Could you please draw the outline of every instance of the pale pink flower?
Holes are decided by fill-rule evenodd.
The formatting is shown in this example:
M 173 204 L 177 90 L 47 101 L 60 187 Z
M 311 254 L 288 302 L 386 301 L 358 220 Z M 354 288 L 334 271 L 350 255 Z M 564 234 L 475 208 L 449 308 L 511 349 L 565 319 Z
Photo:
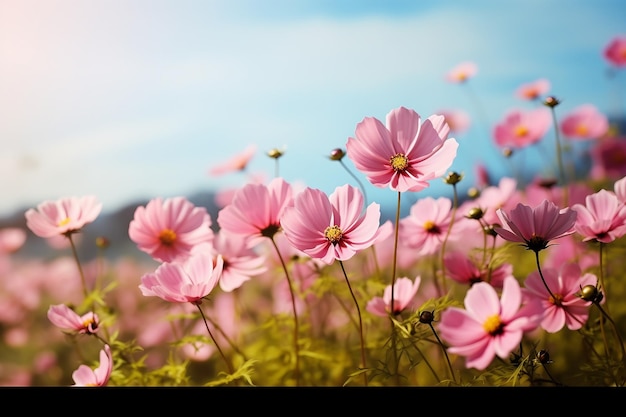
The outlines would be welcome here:
M 26 224 L 31 231 L 38 236 L 44 238 L 49 238 L 58 235 L 67 235 L 80 231 L 85 225 L 94 221 L 100 213 L 103 205 L 97 200 L 95 196 L 85 196 L 83 197 L 70 197 L 64 198 L 54 201 L 46 201 L 38 205 L 36 209 L 28 209 L 25 214 Z
M 7 227 L 3 228 L 0 228 L 0 254 L 5 254 L 14 253 L 22 247 L 26 241 L 27 237 L 26 231 L 19 227 Z
M 313 258 L 318 259 L 327 264 L 331 264 L 336 260 L 345 261 L 351 258 L 357 253 L 373 245 L 379 233 L 380 207 L 379 203 L 371 203 L 363 213 L 364 199 L 362 194 L 358 188 L 346 184 L 336 188 L 334 192 L 328 196 L 320 190 L 307 187 L 295 196 L 293 206 L 286 209 L 281 220 L 281 224 L 286 238 L 296 248 Z
M 626 66 L 626 36 L 616 36 L 608 43 L 603 51 L 603 55 L 606 60 L 612 65 L 618 67 L 622 67 Z
M 586 197 L 585 205 L 581 204 L 574 204 L 571 209 L 578 213 L 575 229 L 577 233 L 583 236 L 583 241 L 589 241 L 593 240 L 604 243 L 610 243 L 626 234 L 626 207 L 617 197 L 612 191 L 602 189 L 597 192 Z
M 561 119 L 560 128 L 562 132 L 567 138 L 572 139 L 584 140 L 589 139 L 596 139 L 605 135 L 609 129 L 609 124 L 608 117 L 600 112 L 593 104 L 586 104 L 578 107 L 567 114 Z
M 393 287 L 394 303 L 393 302 L 394 311 L 391 313 L 392 285 L 386 286 L 382 297 L 374 297 L 366 304 L 366 310 L 375 315 L 382 317 L 388 317 L 390 313 L 397 315 L 401 313 L 406 309 L 414 307 L 414 299 L 421 282 L 421 277 L 417 276 L 413 282 L 406 277 L 397 278 Z
M 240 153 L 234 156 L 230 159 L 222 163 L 211 168 L 209 171 L 210 175 L 216 176 L 231 172 L 244 171 L 256 152 L 257 146 L 253 144 L 247 147 Z
M 505 278 L 509 276 L 513 276 L 513 265 L 509 263 L 503 263 L 492 268 L 487 265 L 482 265 L 470 255 L 457 250 L 449 252 L 444 256 L 444 266 L 447 272 L 446 276 L 455 281 L 461 284 L 471 286 L 479 282 L 487 282 L 497 289 L 501 289 Z
M 548 268 L 542 269 L 544 283 L 538 271 L 531 272 L 525 280 L 522 292 L 527 298 L 534 298 L 540 301 L 543 311 L 543 315 L 540 326 L 549 333 L 559 332 L 565 325 L 570 330 L 579 330 L 588 319 L 590 301 L 586 301 L 579 296 L 580 290 L 587 285 L 595 286 L 598 280 L 596 276 L 590 273 L 582 274 L 579 264 L 569 263 L 562 266 L 560 270 Z M 551 295 L 546 288 L 546 284 L 552 293 Z
M 136 207 L 133 220 L 129 224 L 129 237 L 138 247 L 142 251 L 148 254 L 154 259 L 161 262 L 169 262 L 188 257 L 193 247 L 202 243 L 212 243 L 215 234 L 211 228 L 212 221 L 205 207 L 198 207 L 183 197 L 175 197 L 166 199 L 158 198 L 153 199 L 144 206 Z
M 388 112 L 385 125 L 374 117 L 367 117 L 357 124 L 355 136 L 348 139 L 346 146 L 347 154 L 358 170 L 365 174 L 370 182 L 375 186 L 381 188 L 387 187 L 398 192 L 419 191 L 429 187 L 428 181 L 444 175 L 456 156 L 458 142 L 452 138 L 447 138 L 450 129 L 443 115 L 432 115 L 422 123 L 419 113 L 404 107 L 400 107 Z
M 449 346 L 448 352 L 466 357 L 466 367 L 481 370 L 485 369 L 496 356 L 508 360 L 509 354 L 518 347 L 525 333 L 536 329 L 542 317 L 541 312 L 541 305 L 538 300 L 529 300 L 528 304 L 522 305 L 522 294 L 518 281 L 510 275 L 504 281 L 500 299 L 493 286 L 485 282 L 479 282 L 468 289 L 464 301 L 465 309 L 454 307 L 449 307 L 442 312 L 438 328 L 441 336 Z
M 256 253 L 253 249 L 249 247 L 247 240 L 244 236 L 231 234 L 224 230 L 220 230 L 216 235 L 212 245 L 202 245 L 198 245 L 194 251 L 199 250 L 208 250 L 215 258 L 219 255 L 223 257 L 224 264 L 222 275 L 219 281 L 220 288 L 226 292 L 230 292 L 238 288 L 253 277 L 263 273 L 267 271 L 266 258 Z
M 292 204 L 293 189 L 290 184 L 281 177 L 275 177 L 268 185 L 262 184 L 248 183 L 236 191 L 231 203 L 220 210 L 218 214 L 217 221 L 220 227 L 230 233 L 240 235 L 250 239 L 249 244 L 253 246 L 267 238 L 271 238 L 281 230 L 281 218 L 286 207 Z
M 539 179 L 535 179 L 525 187 L 523 199 L 525 204 L 533 206 L 537 205 L 546 199 L 558 205 L 564 201 L 565 189 L 567 189 L 567 201 L 570 206 L 576 203 L 584 203 L 586 196 L 594 191 L 588 184 L 580 182 L 576 183 L 572 182 L 564 186 L 557 186 L 555 181 L 543 181 Z
M 504 239 L 508 241 L 520 243 L 528 249 L 537 252 L 547 248 L 551 241 L 574 233 L 574 228 L 576 221 L 577 213 L 568 207 L 561 209 L 550 201 L 545 200 L 537 206 L 533 207 L 520 203 L 507 214 L 502 208 L 496 212 L 501 222 L 501 226 L 495 226 L 494 231 Z
M 550 89 L 551 85 L 547 79 L 542 78 L 531 82 L 520 85 L 515 91 L 515 96 L 523 100 L 528 100 L 530 101 L 535 100 L 548 93 Z
M 517 109 L 509 111 L 501 121 L 496 124 L 493 130 L 493 136 L 496 144 L 501 147 L 523 148 L 540 141 L 551 127 L 552 123 L 552 118 L 549 110 L 543 107 L 529 110 L 525 110 Z
M 63 303 L 58 305 L 51 305 L 48 310 L 47 315 L 48 319 L 56 326 L 67 331 L 76 332 L 80 334 L 92 334 L 97 332 L 99 323 L 99 319 L 97 314 L 93 312 L 89 312 L 83 315 L 79 315 Z
M 488 225 L 496 224 L 499 220 L 495 211 L 501 208 L 507 210 L 514 207 L 520 198 L 520 194 L 517 188 L 517 181 L 509 177 L 501 177 L 497 185 L 490 185 L 481 190 L 480 195 L 473 200 L 468 200 L 461 204 L 458 211 L 466 216 L 472 208 L 480 208 L 483 213 L 482 221 Z
M 471 124 L 471 119 L 467 112 L 459 109 L 446 109 L 435 112 L 435 114 L 439 114 L 443 116 L 450 129 L 450 133 L 454 133 L 459 134 L 465 133 L 469 128 Z
M 201 304 L 203 299 L 216 287 L 221 276 L 223 268 L 223 259 L 219 254 L 214 261 L 212 254 L 206 251 L 197 251 L 183 261 L 162 263 L 153 273 L 144 274 L 141 278 L 140 290 L 144 296 L 157 296 L 168 302 L 179 303 L 191 303 L 195 305 Z
M 401 219 L 399 232 L 401 236 L 401 240 L 404 245 L 417 250 L 417 255 L 429 255 L 435 253 L 441 246 L 445 239 L 455 240 L 457 236 L 453 234 L 448 235 L 452 220 L 452 201 L 448 198 L 444 197 L 440 197 L 436 199 L 432 197 L 426 197 L 419 200 L 410 207 L 409 215 Z
M 614 192 L 619 201 L 625 204 L 626 204 L 626 176 L 625 176 L 620 179 L 614 182 Z
M 478 70 L 477 65 L 473 62 L 469 61 L 465 61 L 457 65 L 448 72 L 446 73 L 445 78 L 448 82 L 455 83 L 463 83 L 476 75 Z
M 82 364 L 71 374 L 74 382 L 74 386 L 106 386 L 113 370 L 113 359 L 109 345 L 105 345 L 103 349 L 100 352 L 100 363 L 97 368 L 93 369 L 86 365 Z

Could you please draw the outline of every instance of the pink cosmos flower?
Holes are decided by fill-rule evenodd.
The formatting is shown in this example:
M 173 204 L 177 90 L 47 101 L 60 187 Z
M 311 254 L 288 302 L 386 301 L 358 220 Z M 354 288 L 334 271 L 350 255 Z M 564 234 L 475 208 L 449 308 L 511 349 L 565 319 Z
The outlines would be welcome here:
M 100 352 L 100 363 L 98 367 L 92 370 L 89 366 L 82 364 L 71 374 L 74 382 L 74 386 L 106 386 L 110 378 L 113 367 L 113 361 L 111 351 L 109 345 L 105 345 L 103 349 Z
M 129 224 L 129 237 L 136 244 L 140 250 L 150 255 L 154 259 L 161 262 L 169 262 L 188 257 L 193 247 L 201 243 L 212 243 L 215 234 L 211 228 L 212 221 L 205 207 L 198 207 L 183 197 L 175 197 L 170 199 L 155 198 L 148 202 L 146 206 L 140 206 L 135 211 L 133 220 Z
M 27 237 L 26 231 L 24 229 L 17 227 L 7 227 L 3 228 L 0 228 L 0 255 L 3 254 L 13 253 L 19 250 L 23 246 L 26 241 Z
M 441 110 L 435 113 L 444 116 L 445 121 L 448 125 L 450 129 L 450 133 L 454 133 L 458 134 L 465 133 L 469 128 L 471 124 L 471 120 L 469 115 L 465 111 L 458 109 L 444 109 L 446 110 Z
M 98 202 L 95 196 L 85 196 L 83 197 L 70 197 L 64 198 L 54 201 L 46 201 L 38 205 L 36 209 L 28 209 L 25 214 L 27 225 L 30 230 L 39 237 L 48 238 L 58 235 L 68 235 L 77 232 L 86 225 L 94 221 L 100 213 L 102 208 L 102 203 Z
M 503 226 L 495 226 L 494 231 L 505 240 L 520 243 L 528 249 L 537 252 L 547 248 L 551 241 L 574 233 L 574 228 L 576 221 L 577 213 L 569 208 L 559 209 L 552 201 L 545 200 L 537 206 L 531 207 L 520 203 L 507 214 L 502 208 L 496 212 Z
M 522 292 L 515 277 L 509 276 L 504 281 L 500 300 L 495 289 L 489 284 L 485 282 L 476 283 L 467 291 L 464 301 L 465 309 L 454 307 L 449 307 L 442 312 L 438 328 L 442 337 L 449 345 L 448 352 L 466 357 L 466 367 L 481 370 L 485 369 L 492 361 L 497 356 L 503 359 L 508 359 L 509 354 L 518 347 L 524 334 L 537 328 L 542 318 L 541 303 L 535 299 L 529 299 L 527 304 L 522 305 Z
M 499 220 L 495 211 L 501 208 L 506 210 L 514 207 L 520 198 L 516 180 L 509 177 L 501 177 L 497 185 L 490 185 L 481 190 L 480 194 L 475 200 L 468 200 L 461 204 L 458 211 L 464 215 L 467 215 L 470 209 L 479 208 L 483 211 L 483 215 L 482 219 L 485 224 L 491 225 L 497 223 Z
M 472 257 L 467 254 L 457 250 L 447 253 L 444 257 L 444 265 L 447 272 L 446 276 L 459 283 L 471 286 L 479 282 L 487 282 L 497 289 L 501 289 L 505 278 L 509 276 L 513 276 L 513 265 L 509 263 L 504 263 L 496 266 L 490 270 L 488 266 L 482 266 Z
M 616 67 L 622 67 L 626 66 L 626 36 L 616 36 L 608 43 L 603 51 L 603 55 L 606 60 L 611 64 Z
M 236 155 L 230 159 L 221 164 L 217 165 L 210 169 L 209 173 L 214 176 L 221 175 L 230 172 L 244 171 L 256 152 L 257 148 L 256 145 L 248 145 L 241 153 Z
M 478 70 L 477 66 L 474 62 L 466 61 L 459 64 L 452 69 L 446 74 L 445 78 L 448 82 L 455 83 L 463 83 L 476 75 Z
M 493 136 L 496 144 L 501 147 L 505 147 L 522 148 L 538 142 L 543 138 L 551 126 L 552 122 L 551 114 L 549 110 L 545 108 L 535 108 L 537 109 L 525 110 L 517 109 L 508 112 L 502 120 L 496 124 L 493 130 Z
M 614 192 L 616 196 L 621 203 L 626 204 L 626 176 L 625 176 L 620 179 L 614 182 Z
M 253 246 L 269 237 L 272 237 L 281 230 L 281 218 L 286 207 L 292 204 L 293 189 L 282 177 L 275 177 L 268 185 L 262 184 L 249 183 L 237 190 L 231 203 L 219 211 L 217 221 L 220 227 L 230 233 L 243 236 L 249 238 L 249 244 Z
M 48 319 L 56 326 L 64 330 L 76 332 L 80 334 L 92 334 L 97 332 L 99 323 L 99 317 L 93 312 L 89 312 L 81 316 L 76 313 L 67 306 L 63 304 L 51 305 L 47 313 Z
M 602 189 L 597 192 L 586 197 L 586 204 L 574 204 L 571 209 L 578 213 L 575 229 L 579 234 L 583 236 L 583 241 L 589 241 L 593 240 L 604 243 L 609 243 L 625 235 L 626 233 L 626 207 L 617 197 L 612 191 Z
M 410 207 L 409 215 L 400 220 L 400 231 L 402 243 L 411 248 L 418 250 L 417 255 L 427 255 L 435 253 L 440 247 L 447 236 L 452 220 L 452 202 L 449 198 L 441 197 L 435 199 L 432 197 L 426 197 L 419 200 Z M 450 233 L 449 240 L 456 240 L 456 235 Z
M 196 252 L 181 262 L 165 262 L 158 267 L 155 272 L 144 274 L 141 278 L 140 290 L 144 296 L 157 296 L 168 302 L 179 303 L 191 303 L 197 305 L 201 304 L 203 299 L 215 288 L 222 274 L 223 266 L 223 258 L 219 254 L 214 261 L 210 252 L 205 250 Z
M 591 139 L 596 139 L 605 135 L 609 129 L 609 124 L 607 116 L 599 112 L 597 108 L 591 104 L 585 104 L 576 108 L 562 118 L 560 125 L 560 129 L 565 136 L 570 139 L 576 139 L 580 140 Z
M 394 290 L 394 308 L 393 315 L 397 315 L 403 312 L 405 309 L 413 307 L 414 298 L 417 292 L 421 282 L 421 277 L 417 276 L 413 282 L 407 277 L 398 278 L 395 282 Z M 385 289 L 382 297 L 374 297 L 366 304 L 366 310 L 375 315 L 382 317 L 388 317 L 391 311 L 391 296 L 392 286 L 388 285 Z
M 626 137 L 614 137 L 606 138 L 606 137 L 594 143 L 595 146 L 590 150 L 590 154 L 592 161 L 592 167 L 590 175 L 593 179 L 620 178 L 626 175 Z
M 327 264 L 331 264 L 336 260 L 344 261 L 350 259 L 358 252 L 371 246 L 378 236 L 380 223 L 380 205 L 372 202 L 363 213 L 364 198 L 359 189 L 348 184 L 336 188 L 334 192 L 329 196 L 320 190 L 307 187 L 294 198 L 294 204 L 285 210 L 281 220 L 281 224 L 286 238 L 294 247 L 310 256 Z
M 523 84 L 517 88 L 515 92 L 515 96 L 523 100 L 535 100 L 548 93 L 551 86 L 550 82 L 546 79 L 541 78 L 531 82 Z
M 222 275 L 219 281 L 220 288 L 225 292 L 230 292 L 240 287 L 243 283 L 248 281 L 253 277 L 267 271 L 266 261 L 265 257 L 258 254 L 251 248 L 248 245 L 246 238 L 240 235 L 229 234 L 225 230 L 221 230 L 215 236 L 212 246 L 208 244 L 208 249 L 215 259 L 219 255 L 221 255 L 224 263 Z M 205 245 L 198 245 L 194 250 L 204 250 Z
M 595 286 L 598 280 L 595 275 L 588 273 L 582 274 L 579 265 L 575 263 L 569 263 L 562 266 L 561 270 L 546 268 L 542 270 L 545 281 L 545 285 L 538 271 L 534 271 L 525 279 L 522 291 L 527 298 L 535 298 L 540 301 L 544 313 L 540 325 L 545 330 L 550 333 L 559 332 L 565 325 L 571 330 L 579 330 L 587 320 L 589 312 L 590 301 L 586 301 L 579 296 L 580 290 L 587 285 Z M 546 288 L 546 283 L 552 292 L 552 296 Z
M 458 144 L 454 138 L 446 139 L 450 129 L 442 115 L 433 115 L 421 124 L 420 114 L 403 106 L 388 112 L 385 125 L 374 117 L 367 117 L 357 124 L 355 136 L 348 139 L 346 146 L 347 155 L 353 162 L 356 168 L 367 176 L 368 180 L 375 186 L 381 188 L 387 187 L 399 192 L 423 190 L 429 186 L 428 181 L 444 175 L 456 156 Z

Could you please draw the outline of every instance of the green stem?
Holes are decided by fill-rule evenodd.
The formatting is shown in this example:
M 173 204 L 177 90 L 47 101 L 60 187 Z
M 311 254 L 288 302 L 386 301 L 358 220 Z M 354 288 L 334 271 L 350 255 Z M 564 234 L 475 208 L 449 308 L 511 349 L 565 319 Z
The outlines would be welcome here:
M 296 386 L 299 386 L 300 380 L 300 373 L 299 342 L 298 338 L 299 332 L 299 327 L 297 311 L 295 299 L 295 294 L 291 278 L 290 278 L 287 266 L 281 254 L 276 241 L 272 238 L 271 240 L 274 247 L 280 260 L 282 266 L 287 280 L 289 289 L 291 296 L 292 309 L 294 317 L 294 333 L 293 337 L 295 360 L 294 371 L 294 375 L 296 383 Z
M 235 373 L 232 365 L 226 357 L 212 333 L 209 326 L 206 318 L 202 309 L 199 304 L 195 304 L 197 307 L 201 315 L 209 335 L 216 347 L 219 353 L 226 364 L 228 370 L 231 375 Z
M 358 316 L 359 326 L 359 331 L 361 351 L 361 366 L 364 371 L 366 368 L 366 363 L 365 346 L 363 328 L 362 318 L 360 308 L 357 300 L 355 296 L 342 261 L 339 261 L 344 277 L 348 287 L 356 308 Z M 367 387 L 368 383 L 367 378 L 367 374 L 363 372 L 364 383 Z

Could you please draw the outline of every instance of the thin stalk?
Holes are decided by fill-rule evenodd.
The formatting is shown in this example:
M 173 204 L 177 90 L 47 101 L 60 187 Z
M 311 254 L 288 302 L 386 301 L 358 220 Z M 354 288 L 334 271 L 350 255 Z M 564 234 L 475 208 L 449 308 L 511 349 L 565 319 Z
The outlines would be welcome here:
M 209 335 L 216 347 L 219 353 L 226 364 L 228 370 L 231 375 L 235 373 L 232 365 L 226 357 L 217 341 L 213 335 L 211 331 L 206 318 L 202 309 L 199 304 L 195 304 L 197 307 L 201 315 Z
M 359 331 L 361 351 L 361 366 L 364 371 L 366 368 L 366 363 L 365 346 L 363 328 L 362 318 L 360 308 L 357 300 L 355 296 L 342 261 L 339 261 L 342 271 L 354 303 L 357 310 L 359 325 Z M 367 374 L 363 372 L 364 383 L 367 387 L 368 383 L 367 378 Z

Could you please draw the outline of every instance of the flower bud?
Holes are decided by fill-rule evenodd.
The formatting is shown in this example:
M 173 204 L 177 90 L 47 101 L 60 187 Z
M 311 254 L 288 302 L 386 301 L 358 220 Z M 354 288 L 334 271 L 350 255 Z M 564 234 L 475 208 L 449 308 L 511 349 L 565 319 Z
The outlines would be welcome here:
M 334 161 L 340 161 L 345 156 L 345 152 L 343 149 L 339 148 L 336 148 L 332 150 L 330 155 L 330 159 Z

